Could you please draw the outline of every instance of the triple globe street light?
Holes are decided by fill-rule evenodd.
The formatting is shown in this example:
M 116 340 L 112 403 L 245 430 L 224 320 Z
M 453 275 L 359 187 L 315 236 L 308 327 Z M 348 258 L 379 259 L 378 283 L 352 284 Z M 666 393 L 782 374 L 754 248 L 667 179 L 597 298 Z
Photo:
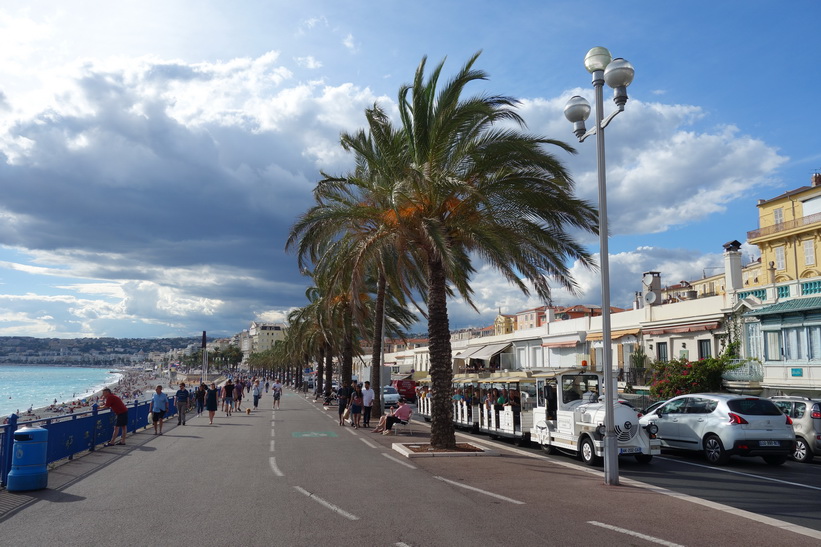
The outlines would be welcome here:
M 610 306 L 609 256 L 605 164 L 605 149 L 604 130 L 613 118 L 623 111 L 628 98 L 626 88 L 633 82 L 634 70 L 631 64 L 622 58 L 613 59 L 608 49 L 601 47 L 594 47 L 586 55 L 584 61 L 585 67 L 592 76 L 596 105 L 595 127 L 586 130 L 585 123 L 591 112 L 591 107 L 588 101 L 580 96 L 573 96 L 564 107 L 564 115 L 574 126 L 574 132 L 580 143 L 591 135 L 596 134 L 599 211 L 600 267 L 602 299 L 602 355 L 605 384 L 605 418 L 604 459 L 605 483 L 609 485 L 618 485 L 618 455 L 614 419 L 614 396 L 618 385 L 614 382 L 612 362 Z M 617 109 L 603 120 L 603 86 L 604 82 L 615 90 L 614 99 Z

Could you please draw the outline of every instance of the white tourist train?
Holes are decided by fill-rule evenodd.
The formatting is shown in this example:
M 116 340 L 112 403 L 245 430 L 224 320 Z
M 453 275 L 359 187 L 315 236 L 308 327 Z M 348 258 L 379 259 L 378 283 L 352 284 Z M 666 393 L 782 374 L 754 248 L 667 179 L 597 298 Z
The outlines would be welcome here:
M 532 442 L 542 446 L 547 453 L 564 452 L 576 455 L 583 461 L 594 466 L 600 463 L 604 453 L 604 420 L 603 383 L 601 374 L 581 368 L 535 371 L 511 371 L 481 374 L 469 374 L 455 375 L 453 379 L 453 422 L 457 427 L 487 434 L 493 437 L 508 438 L 521 444 Z M 651 462 L 653 455 L 660 454 L 660 443 L 651 429 L 639 427 L 639 414 L 632 407 L 615 400 L 613 411 L 619 455 L 632 455 L 641 463 Z M 430 378 L 420 379 L 420 395 L 417 401 L 417 414 L 430 421 L 431 415 Z

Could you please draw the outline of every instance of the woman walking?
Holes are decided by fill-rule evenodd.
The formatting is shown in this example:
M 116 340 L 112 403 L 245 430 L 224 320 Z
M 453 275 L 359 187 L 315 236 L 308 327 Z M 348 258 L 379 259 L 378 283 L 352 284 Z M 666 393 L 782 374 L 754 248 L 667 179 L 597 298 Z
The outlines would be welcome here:
M 361 422 L 363 403 L 362 383 L 357 385 L 351 397 L 350 408 L 351 419 L 354 428 L 358 428 L 361 426 Z
M 209 423 L 213 424 L 214 416 L 218 408 L 218 395 L 219 393 L 215 383 L 211 383 L 210 388 L 206 390 L 205 397 L 205 406 L 209 416 Z

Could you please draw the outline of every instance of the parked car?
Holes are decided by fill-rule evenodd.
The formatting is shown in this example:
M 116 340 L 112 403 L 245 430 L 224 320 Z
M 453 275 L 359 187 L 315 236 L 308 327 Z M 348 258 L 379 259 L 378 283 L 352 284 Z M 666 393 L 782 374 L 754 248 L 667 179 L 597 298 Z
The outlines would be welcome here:
M 651 404 L 645 408 L 640 410 L 639 411 L 640 416 L 651 413 L 657 408 L 667 402 L 666 398 L 665 400 L 660 400 L 655 402 Z
M 821 401 L 799 396 L 775 396 L 770 398 L 779 409 L 792 419 L 796 437 L 796 442 L 792 457 L 796 462 L 808 463 L 817 455 L 821 455 Z
M 383 386 L 382 391 L 382 402 L 384 407 L 389 407 L 398 404 L 400 397 L 399 393 L 394 387 L 390 386 Z
M 416 382 L 412 380 L 405 379 L 403 380 L 392 380 L 391 385 L 397 390 L 400 395 L 410 402 L 414 401 L 416 397 Z
M 768 465 L 781 465 L 794 452 L 795 436 L 791 418 L 784 415 L 772 401 L 763 398 L 730 394 L 691 394 L 675 397 L 639 419 L 642 427 L 653 423 L 658 427 L 658 436 L 663 447 L 703 452 L 708 462 L 715 465 L 722 465 L 728 462 L 731 455 L 748 456 L 761 456 Z

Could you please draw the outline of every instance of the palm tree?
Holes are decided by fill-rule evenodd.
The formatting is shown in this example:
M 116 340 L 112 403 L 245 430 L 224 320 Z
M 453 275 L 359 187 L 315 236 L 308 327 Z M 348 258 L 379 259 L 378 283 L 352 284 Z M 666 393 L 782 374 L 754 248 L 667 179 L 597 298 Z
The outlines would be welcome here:
M 475 256 L 487 262 L 524 293 L 530 293 L 529 283 L 538 296 L 549 302 L 551 293 L 548 277 L 572 293 L 576 287 L 565 261 L 574 260 L 591 267 L 590 254 L 566 232 L 570 230 L 596 231 L 596 211 L 587 203 L 574 197 L 572 179 L 558 159 L 544 149 L 547 144 L 571 153 L 575 150 L 559 141 L 521 133 L 524 123 L 514 109 L 518 101 L 506 96 L 480 96 L 461 98 L 467 84 L 487 78 L 484 72 L 473 69 L 478 52 L 439 90 L 438 84 L 444 61 L 425 79 L 425 57 L 417 69 L 413 83 L 400 87 L 398 104 L 406 146 L 400 158 L 405 162 L 402 177 L 394 184 L 393 224 L 388 226 L 405 249 L 413 249 L 413 257 L 426 277 L 430 371 L 433 392 L 431 443 L 436 448 L 455 448 L 451 401 L 452 365 L 447 298 L 450 287 L 472 306 L 470 281 Z

